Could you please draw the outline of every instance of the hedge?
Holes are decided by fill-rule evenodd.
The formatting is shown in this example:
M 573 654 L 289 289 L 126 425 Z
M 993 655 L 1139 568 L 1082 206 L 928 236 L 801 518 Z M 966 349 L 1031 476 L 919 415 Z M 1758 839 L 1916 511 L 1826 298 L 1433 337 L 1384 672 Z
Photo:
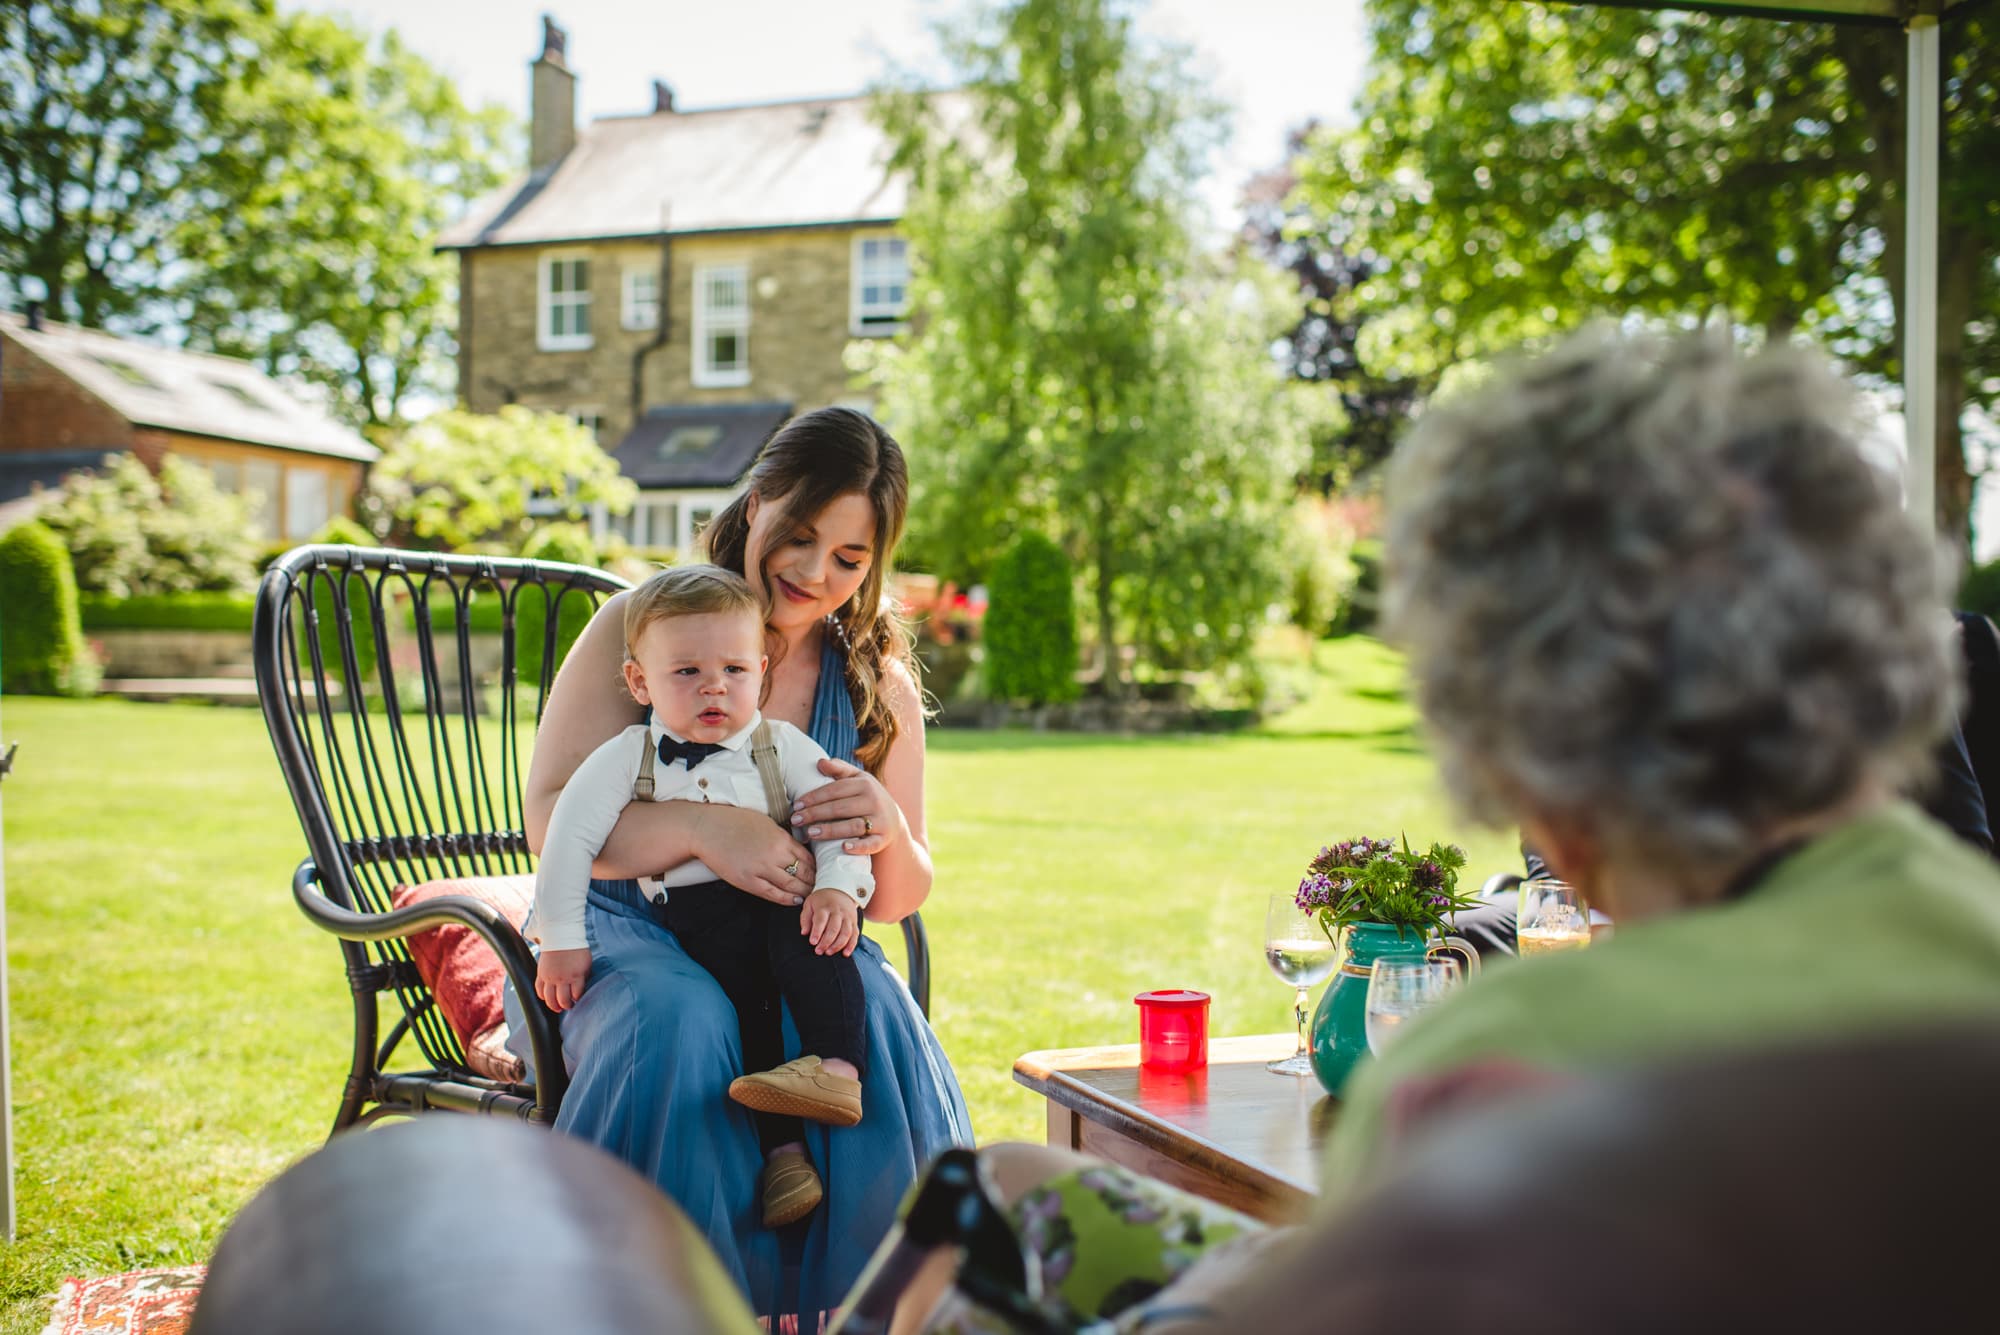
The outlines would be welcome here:
M 205 630 L 250 633 L 256 600 L 251 596 L 220 592 L 191 592 L 147 595 L 121 599 L 101 594 L 85 594 L 80 597 L 81 623 L 86 630 Z

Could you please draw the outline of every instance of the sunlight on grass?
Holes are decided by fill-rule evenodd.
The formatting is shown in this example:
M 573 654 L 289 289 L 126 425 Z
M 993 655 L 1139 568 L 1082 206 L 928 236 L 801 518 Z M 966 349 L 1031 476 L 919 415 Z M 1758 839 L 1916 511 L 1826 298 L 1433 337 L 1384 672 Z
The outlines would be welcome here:
M 289 877 L 304 847 L 261 721 L 255 711 L 7 698 L 0 719 L 22 750 L 5 801 L 19 1242 L 0 1253 L 0 1335 L 34 1335 L 62 1276 L 203 1260 L 230 1216 L 270 1175 L 320 1143 L 332 1118 L 350 1034 L 350 1010 L 336 943 L 310 928 L 289 901 Z M 1357 638 L 1319 647 L 1315 695 L 1265 728 L 1241 734 L 1131 738 L 1020 732 L 934 732 L 929 769 L 929 820 L 939 879 L 929 906 L 936 1025 L 964 1084 L 980 1140 L 1042 1138 L 1041 1105 L 1010 1079 L 1013 1060 L 1030 1049 L 1134 1040 L 1136 991 L 1186 985 L 1214 994 L 1213 1031 L 1224 1036 L 1286 1028 L 1291 994 L 1264 966 L 1259 942 L 1266 895 L 1293 886 L 1307 857 L 1329 838 L 1360 833 L 1437 837 L 1456 830 L 1414 730 L 1393 653 Z M 1463 837 L 1473 877 L 1515 862 L 1510 836 Z

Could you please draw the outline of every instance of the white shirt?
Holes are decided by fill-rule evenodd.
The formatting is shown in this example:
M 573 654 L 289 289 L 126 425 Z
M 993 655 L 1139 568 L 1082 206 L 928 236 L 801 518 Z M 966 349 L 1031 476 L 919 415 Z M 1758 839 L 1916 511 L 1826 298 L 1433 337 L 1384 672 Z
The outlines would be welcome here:
M 690 771 L 682 761 L 661 765 L 657 746 L 662 735 L 685 741 L 655 722 L 628 727 L 596 749 L 582 762 L 562 790 L 549 821 L 536 880 L 535 906 L 523 933 L 549 950 L 587 947 L 584 920 L 590 867 L 632 796 L 641 763 L 640 736 L 648 738 L 643 762 L 653 766 L 655 801 L 676 800 L 719 803 L 761 811 L 769 808 L 749 744 L 759 719 L 750 724 L 718 744 L 723 747 Z M 814 841 L 815 889 L 835 889 L 865 906 L 874 889 L 871 856 L 844 852 L 840 838 Z M 795 799 L 832 781 L 816 767 L 827 753 L 810 737 L 786 722 L 770 721 L 788 799 Z M 671 888 L 716 880 L 712 870 L 692 858 L 641 884 L 650 898 L 663 901 Z

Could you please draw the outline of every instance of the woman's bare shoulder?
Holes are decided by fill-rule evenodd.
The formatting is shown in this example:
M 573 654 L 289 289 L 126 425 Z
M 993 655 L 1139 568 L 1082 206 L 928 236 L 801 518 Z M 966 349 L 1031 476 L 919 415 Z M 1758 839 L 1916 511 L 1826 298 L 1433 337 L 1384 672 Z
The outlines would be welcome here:
M 624 593 L 605 601 L 581 634 L 558 670 L 538 728 L 531 779 L 561 785 L 579 762 L 600 744 L 643 719 L 643 711 L 626 691 L 621 674 L 624 657 L 623 611 Z

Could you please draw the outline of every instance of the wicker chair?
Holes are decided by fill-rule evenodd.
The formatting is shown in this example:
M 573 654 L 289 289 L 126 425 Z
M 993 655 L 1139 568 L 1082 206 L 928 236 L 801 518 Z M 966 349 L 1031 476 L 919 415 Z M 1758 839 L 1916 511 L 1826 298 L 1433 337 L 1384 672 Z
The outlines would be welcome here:
M 396 910 L 390 903 L 395 887 L 449 879 L 496 877 L 532 872 L 520 800 L 526 757 L 561 655 L 595 608 L 627 583 L 605 572 L 558 563 L 321 545 L 297 548 L 269 567 L 259 591 L 252 634 L 259 699 L 309 851 L 293 875 L 292 895 L 310 922 L 339 938 L 354 1006 L 353 1053 L 333 1129 L 436 1110 L 507 1115 L 542 1124 L 553 1122 L 567 1083 L 557 1019 L 533 998 L 534 961 L 514 924 L 492 905 L 467 895 L 445 895 Z M 491 946 L 522 997 L 539 1084 L 510 1084 L 477 1074 L 411 959 L 408 937 L 449 922 L 467 925 Z M 913 914 L 902 923 L 911 992 L 928 1013 L 929 956 L 922 922 Z M 389 1069 L 403 1040 L 414 1041 L 420 1061 L 404 1071 Z M 400 1012 L 383 1037 L 378 1002 L 391 993 Z

